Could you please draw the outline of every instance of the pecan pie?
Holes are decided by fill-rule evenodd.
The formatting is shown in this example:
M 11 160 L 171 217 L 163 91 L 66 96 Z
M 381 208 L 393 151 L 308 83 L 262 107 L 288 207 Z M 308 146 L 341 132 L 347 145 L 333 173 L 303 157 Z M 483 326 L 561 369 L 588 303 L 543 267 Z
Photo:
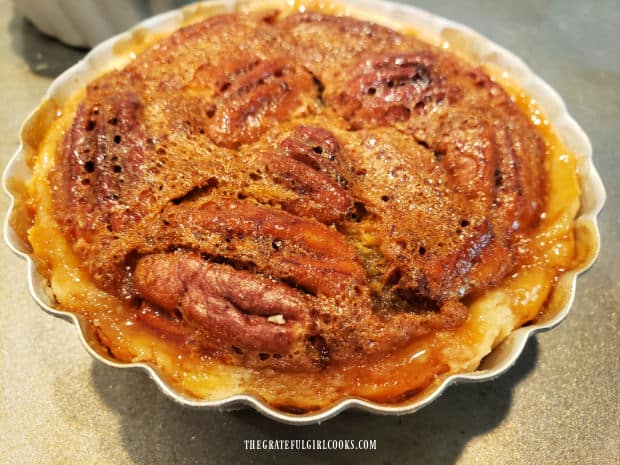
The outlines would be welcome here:
M 165 341 L 181 354 L 194 354 L 202 360 L 278 377 L 277 373 L 335 373 L 355 364 L 379 363 L 425 337 L 454 332 L 468 320 L 471 304 L 533 261 L 529 245 L 544 219 L 549 188 L 544 166 L 548 144 L 513 98 L 478 66 L 407 34 L 361 20 L 318 12 L 285 14 L 273 11 L 219 15 L 183 28 L 150 46 L 123 68 L 106 73 L 88 85 L 60 139 L 49 175 L 53 218 L 90 281 L 123 309 L 119 312 L 152 341 Z M 140 358 L 133 350 L 124 350 L 119 331 L 100 331 L 98 336 L 117 358 Z M 87 310 L 90 319 L 103 318 L 108 309 Z M 424 378 L 429 383 L 441 369 Z

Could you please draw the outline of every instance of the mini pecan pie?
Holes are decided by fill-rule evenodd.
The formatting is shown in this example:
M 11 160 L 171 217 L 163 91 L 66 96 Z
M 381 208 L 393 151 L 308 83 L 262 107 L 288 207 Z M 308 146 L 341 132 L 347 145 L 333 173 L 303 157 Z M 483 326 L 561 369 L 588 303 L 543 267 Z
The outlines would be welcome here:
M 549 263 L 532 244 L 544 225 L 549 187 L 545 167 L 550 145 L 509 94 L 477 66 L 411 36 L 366 21 L 316 12 L 285 14 L 263 13 L 219 15 L 178 30 L 140 53 L 130 64 L 93 80 L 78 100 L 56 148 L 48 177 L 54 221 L 83 275 L 111 304 L 79 309 L 98 329 L 98 337 L 116 359 L 144 359 L 167 367 L 157 349 L 193 360 L 193 365 L 164 369 L 174 379 L 215 364 L 245 370 L 238 388 L 278 399 L 276 387 L 311 380 L 284 402 L 299 406 L 301 397 L 314 406 L 337 395 L 356 394 L 391 402 L 403 399 L 452 368 L 444 361 L 427 362 L 423 371 L 397 373 L 403 357 L 425 340 L 429 351 L 437 334 L 447 341 L 469 321 L 469 335 L 477 334 L 470 310 L 477 300 L 544 261 L 542 304 L 561 266 Z M 43 249 L 36 222 L 31 238 L 35 249 Z M 394 380 L 394 388 L 380 387 L 377 376 Z M 196 396 L 210 397 L 203 389 L 184 387 Z M 535 316 L 511 319 L 509 329 Z M 365 372 L 375 385 L 361 388 Z M 72 309 L 70 300 L 56 294 L 61 304 Z

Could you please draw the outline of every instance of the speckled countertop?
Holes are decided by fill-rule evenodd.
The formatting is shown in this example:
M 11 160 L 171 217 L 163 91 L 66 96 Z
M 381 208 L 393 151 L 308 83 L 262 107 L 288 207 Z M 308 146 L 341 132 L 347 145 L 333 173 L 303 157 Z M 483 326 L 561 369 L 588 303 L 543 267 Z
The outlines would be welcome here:
M 586 2 L 571 0 L 480 0 L 474 1 L 418 0 L 416 5 L 470 26 L 519 55 L 563 96 L 571 112 L 593 141 L 595 160 L 608 191 L 608 202 L 599 220 L 603 241 L 601 256 L 595 266 L 579 279 L 577 295 L 571 314 L 558 328 L 530 340 L 521 358 L 507 374 L 492 382 L 451 387 L 437 402 L 415 414 L 403 417 L 382 417 L 349 412 L 318 426 L 294 427 L 273 423 L 250 410 L 233 413 L 204 412 L 180 407 L 164 396 L 142 372 L 111 369 L 91 359 L 80 345 L 74 326 L 41 312 L 27 293 L 25 264 L 1 244 L 0 254 L 0 464 L 165 463 L 294 463 L 442 464 L 620 464 L 620 331 L 618 320 L 620 301 L 620 205 L 618 194 L 620 167 L 620 11 L 617 0 Z M 23 119 L 36 106 L 52 79 L 84 54 L 39 35 L 28 22 L 15 14 L 9 0 L 0 0 L 0 163 L 4 166 L 18 145 L 18 129 Z M 376 439 L 376 451 L 296 452 L 245 451 L 243 439 L 307 439 Z M 8 200 L 0 196 L 0 211 L 6 211 Z

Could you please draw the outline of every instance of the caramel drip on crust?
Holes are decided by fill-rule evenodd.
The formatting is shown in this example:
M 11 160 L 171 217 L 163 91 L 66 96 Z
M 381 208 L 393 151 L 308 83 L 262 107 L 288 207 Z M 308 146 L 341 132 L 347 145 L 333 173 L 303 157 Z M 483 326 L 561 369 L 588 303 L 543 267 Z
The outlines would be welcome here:
M 304 371 L 322 369 L 356 357 L 386 355 L 425 335 L 459 328 L 469 317 L 463 299 L 483 293 L 500 283 L 518 264 L 516 249 L 538 226 L 545 200 L 542 139 L 505 91 L 480 70 L 423 42 L 383 27 L 349 18 L 312 13 L 286 16 L 221 15 L 182 29 L 142 53 L 125 68 L 107 74 L 90 84 L 61 145 L 52 177 L 56 219 L 98 286 L 137 309 L 141 323 L 178 340 L 189 341 L 230 364 Z

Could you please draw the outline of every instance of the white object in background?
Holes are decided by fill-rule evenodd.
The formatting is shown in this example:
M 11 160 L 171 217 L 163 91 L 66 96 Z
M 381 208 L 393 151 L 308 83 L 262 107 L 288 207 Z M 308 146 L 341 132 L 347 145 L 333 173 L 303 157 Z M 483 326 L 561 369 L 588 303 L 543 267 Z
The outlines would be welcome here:
M 80 47 L 92 47 L 104 40 L 128 29 L 145 18 L 177 7 L 189 3 L 189 0 L 15 0 L 16 11 L 31 20 L 34 25 L 45 34 L 56 38 L 69 45 Z

